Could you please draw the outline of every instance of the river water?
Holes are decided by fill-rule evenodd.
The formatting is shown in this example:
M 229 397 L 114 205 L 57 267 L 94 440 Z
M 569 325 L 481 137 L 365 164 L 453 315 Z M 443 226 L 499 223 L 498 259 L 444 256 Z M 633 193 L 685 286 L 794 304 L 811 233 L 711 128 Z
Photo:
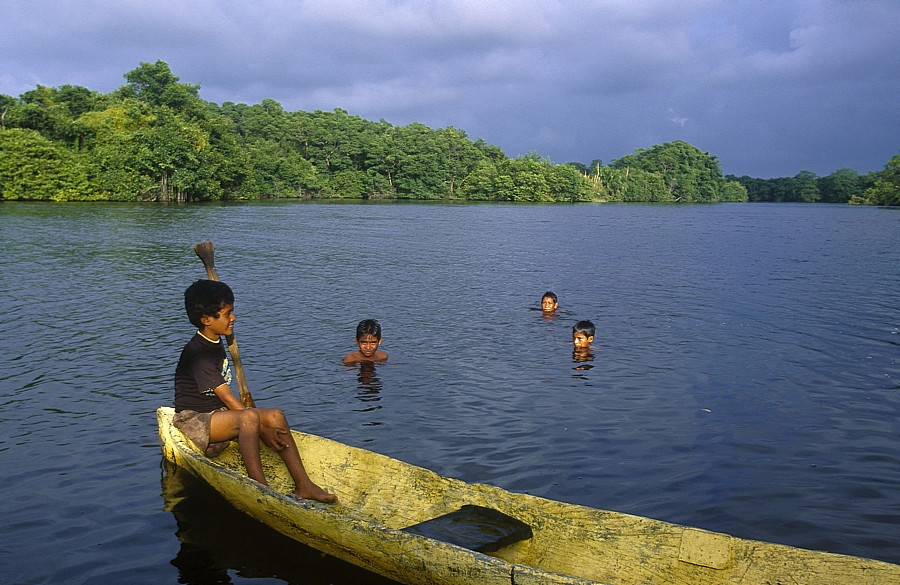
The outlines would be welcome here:
M 188 206 L 0 203 L 0 331 L 0 466 L 0 513 L 4 526 L 0 552 L 0 581 L 7 583 L 387 583 L 378 577 L 286 540 L 236 512 L 192 477 L 163 465 L 157 443 L 154 410 L 172 401 L 172 373 L 180 348 L 194 332 L 183 313 L 182 290 L 205 272 L 191 245 L 212 239 L 220 277 L 236 291 L 237 339 L 250 387 L 260 406 L 281 406 L 294 427 L 399 458 L 468 481 L 780 543 L 900 562 L 900 211 L 846 206 L 783 204 L 729 204 L 702 206 L 441 204 L 264 202 Z M 380 320 L 389 361 L 366 370 L 341 365 L 341 356 L 352 349 L 355 324 L 366 317 Z M 598 325 L 590 362 L 573 356 L 570 327 L 581 318 Z M 560 295 L 560 314 L 546 320 L 537 308 L 545 289 Z

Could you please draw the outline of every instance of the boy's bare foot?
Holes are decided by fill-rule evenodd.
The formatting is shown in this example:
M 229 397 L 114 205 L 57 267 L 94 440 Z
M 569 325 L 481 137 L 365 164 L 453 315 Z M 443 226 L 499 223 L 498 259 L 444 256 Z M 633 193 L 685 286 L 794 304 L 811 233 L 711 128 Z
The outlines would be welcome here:
M 337 501 L 337 496 L 328 492 L 316 485 L 312 484 L 307 488 L 296 488 L 293 494 L 297 499 L 307 499 L 319 501 L 325 503 L 333 503 Z

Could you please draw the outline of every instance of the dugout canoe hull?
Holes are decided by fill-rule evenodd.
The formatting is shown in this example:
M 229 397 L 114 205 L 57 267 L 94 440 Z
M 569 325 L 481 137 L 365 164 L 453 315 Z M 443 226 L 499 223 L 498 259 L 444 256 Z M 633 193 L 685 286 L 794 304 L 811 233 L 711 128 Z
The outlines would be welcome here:
M 173 409 L 165 406 L 157 410 L 160 444 L 165 458 L 203 479 L 235 507 L 280 532 L 311 547 L 405 584 L 570 585 L 600 583 L 612 585 L 777 585 L 895 585 L 900 582 L 900 565 L 861 558 L 743 539 L 641 517 L 550 500 L 482 484 L 468 484 L 392 458 L 313 435 L 293 431 L 308 474 L 318 484 L 332 488 L 340 500 L 334 505 L 295 500 L 287 496 L 294 487 L 278 455 L 263 447 L 264 470 L 271 488 L 247 478 L 235 443 L 214 460 L 203 456 L 171 424 Z M 531 528 L 532 536 L 487 554 L 401 530 L 454 511 L 465 505 L 484 506 L 520 520 Z

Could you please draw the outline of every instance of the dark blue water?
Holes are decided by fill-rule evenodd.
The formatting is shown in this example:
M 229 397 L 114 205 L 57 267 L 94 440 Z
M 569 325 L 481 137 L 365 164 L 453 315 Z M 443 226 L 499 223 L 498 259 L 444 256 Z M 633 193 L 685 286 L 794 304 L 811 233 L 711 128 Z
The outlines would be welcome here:
M 284 407 L 294 427 L 404 459 L 461 479 L 758 539 L 900 562 L 900 309 L 900 211 L 827 205 L 735 204 L 708 206 L 340 204 L 288 202 L 239 205 L 0 204 L 0 399 L 2 403 L 0 498 L 0 581 L 12 583 L 379 583 L 379 578 L 292 543 L 244 518 L 194 480 L 161 465 L 153 412 L 172 398 L 171 377 L 179 350 L 194 331 L 183 315 L 182 290 L 205 272 L 191 245 L 214 240 L 219 276 L 236 291 L 237 337 L 251 390 L 260 405 Z M 390 360 L 369 370 L 341 365 L 359 319 L 379 318 Z M 597 324 L 592 362 L 573 360 L 570 327 L 581 318 Z M 536 308 L 545 289 L 559 294 L 561 315 L 546 321 Z

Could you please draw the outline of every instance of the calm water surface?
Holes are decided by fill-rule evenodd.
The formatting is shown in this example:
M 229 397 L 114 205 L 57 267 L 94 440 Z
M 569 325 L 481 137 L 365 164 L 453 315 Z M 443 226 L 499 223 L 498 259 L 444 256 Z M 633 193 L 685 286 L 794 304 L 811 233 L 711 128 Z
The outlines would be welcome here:
M 746 537 L 900 562 L 900 310 L 900 211 L 825 205 L 739 204 L 708 206 L 335 204 L 289 202 L 238 205 L 0 204 L 0 283 L 1 515 L 0 581 L 7 583 L 388 583 L 376 576 L 295 544 L 245 518 L 188 475 L 161 464 L 153 412 L 171 401 L 173 364 L 193 330 L 182 313 L 182 290 L 205 272 L 190 246 L 214 240 L 219 276 L 236 290 L 237 338 L 250 385 L 259 405 L 283 407 L 297 428 L 391 455 L 467 481 L 492 483 L 512 490 L 667 520 Z M 369 316 L 381 320 L 389 362 L 370 369 L 346 368 L 339 359 L 352 348 L 355 323 Z M 592 319 L 598 328 L 591 362 L 573 360 L 570 331 L 578 319 Z M 548 288 L 560 296 L 561 315 L 546 321 L 536 308 Z

